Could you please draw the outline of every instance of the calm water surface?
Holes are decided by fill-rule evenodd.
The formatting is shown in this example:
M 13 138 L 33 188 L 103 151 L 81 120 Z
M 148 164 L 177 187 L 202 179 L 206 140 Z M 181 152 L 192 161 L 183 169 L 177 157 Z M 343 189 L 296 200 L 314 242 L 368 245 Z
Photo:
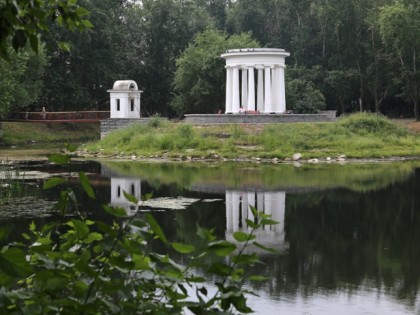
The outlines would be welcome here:
M 51 208 L 55 197 L 54 192 L 44 192 L 39 189 L 45 177 L 56 175 L 71 176 L 81 169 L 88 173 L 101 203 L 122 206 L 132 211 L 123 198 L 123 190 L 139 197 L 152 192 L 153 198 L 144 208 L 152 209 L 169 238 L 183 242 L 194 241 L 196 222 L 205 227 L 215 228 L 218 236 L 232 240 L 232 233 L 245 228 L 244 220 L 253 215 L 247 210 L 250 204 L 271 215 L 281 224 L 258 232 L 260 241 L 279 250 L 281 255 L 260 253 L 264 263 L 253 271 L 270 278 L 269 282 L 247 285 L 261 297 L 250 297 L 250 304 L 258 314 L 420 314 L 420 163 L 337 165 L 310 166 L 274 165 L 267 166 L 234 164 L 213 165 L 177 164 L 149 164 L 132 162 L 77 163 L 65 168 L 38 162 L 22 162 L 18 170 L 24 178 L 26 197 L 21 199 L 20 205 L 0 203 L 0 224 L 14 227 L 16 239 L 32 219 L 41 223 L 52 219 L 54 212 Z M 80 193 L 79 199 L 93 218 L 106 219 L 106 215 Z

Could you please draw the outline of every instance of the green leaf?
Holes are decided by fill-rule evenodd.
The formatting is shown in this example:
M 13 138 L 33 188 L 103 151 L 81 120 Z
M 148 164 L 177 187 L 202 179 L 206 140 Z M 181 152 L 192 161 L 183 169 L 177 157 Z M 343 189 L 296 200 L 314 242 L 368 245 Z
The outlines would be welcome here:
M 15 277 L 26 277 L 31 273 L 32 269 L 29 263 L 26 261 L 25 254 L 21 249 L 15 248 L 8 248 L 4 253 L 0 253 L 0 269 L 5 273 L 10 276 Z
M 249 254 L 251 255 L 244 254 L 240 254 L 242 255 L 235 256 L 234 260 L 236 264 L 241 264 L 252 265 L 256 263 L 261 262 L 256 254 Z
M 43 189 L 49 189 L 54 187 L 65 182 L 65 179 L 63 178 L 49 178 L 43 185 Z
M 244 242 L 255 239 L 256 237 L 255 235 L 246 233 L 239 231 L 233 233 L 233 237 L 234 237 L 236 241 L 240 242 Z
M 247 278 L 251 281 L 257 282 L 266 281 L 270 279 L 270 277 L 255 275 L 254 275 Z
M 145 201 L 152 199 L 153 195 L 152 193 L 148 193 L 144 195 L 142 195 L 142 200 Z
M 213 230 L 208 230 L 201 227 L 197 224 L 197 235 L 204 240 L 213 241 L 217 238 L 213 235 Z
M 242 313 L 251 313 L 254 311 L 246 305 L 246 300 L 243 294 L 239 295 L 241 296 L 232 297 L 231 299 L 232 303 L 237 310 Z
M 254 217 L 257 217 L 258 215 L 258 211 L 254 206 L 250 205 L 249 206 Z
M 54 291 L 63 289 L 67 287 L 68 283 L 68 281 L 63 277 L 59 277 L 55 276 L 57 277 L 48 278 L 43 287 L 44 290 L 49 291 Z
M 132 203 L 136 205 L 138 204 L 139 200 L 132 195 L 124 191 L 123 192 L 123 193 L 126 199 Z
M 105 205 L 103 205 L 104 210 L 108 213 L 116 217 L 126 217 L 127 215 L 126 210 L 122 208 L 118 207 L 112 207 Z
M 211 252 L 219 256 L 226 257 L 236 249 L 236 245 L 233 244 L 229 242 L 222 240 L 218 241 L 212 242 L 207 246 L 207 251 Z
M 88 28 L 92 28 L 95 26 L 88 20 L 83 20 L 82 22 L 84 26 L 84 27 Z
M 89 232 L 89 227 L 83 222 L 79 220 L 73 219 L 71 221 L 67 223 L 67 225 L 72 226 L 73 226 L 78 235 L 78 236 L 80 239 L 84 239 L 88 236 Z
M 150 263 L 151 261 L 149 257 L 145 257 L 144 255 L 140 255 L 134 254 L 132 257 L 132 259 L 135 265 L 135 269 L 138 270 L 149 270 L 150 268 Z
M 86 9 L 82 7 L 79 7 L 77 8 L 75 13 L 80 17 L 85 16 L 90 14 L 90 12 Z
M 168 244 L 167 238 L 166 237 L 163 232 L 163 231 L 160 226 L 155 219 L 151 214 L 147 213 L 146 215 L 146 219 L 149 224 L 151 229 L 154 233 L 160 240 L 166 244 Z
M 10 233 L 11 231 L 11 227 L 9 226 L 4 226 L 6 227 L 1 227 L 0 230 L 0 240 L 2 240 L 6 238 Z
M 265 246 L 257 242 L 253 242 L 253 246 L 254 245 L 259 248 L 271 253 L 275 253 L 275 254 L 279 253 L 276 249 Z
M 207 271 L 209 273 L 221 276 L 229 276 L 231 272 L 231 267 L 225 264 L 221 263 L 213 263 Z
M 260 223 L 260 224 L 265 225 L 274 225 L 279 224 L 279 222 L 274 220 L 268 219 L 262 219 Z
M 70 52 L 71 48 L 71 47 L 70 43 L 66 42 L 59 42 L 58 45 L 60 49 L 66 52 Z
M 123 256 L 112 256 L 114 257 L 110 257 L 109 260 L 110 264 L 118 267 L 122 269 L 132 269 L 135 267 L 135 263 L 132 261 L 126 261 Z
M 182 254 L 185 254 L 193 252 L 195 249 L 195 247 L 191 245 L 181 243 L 177 242 L 172 242 L 174 243 L 171 243 L 172 248 L 173 248 L 178 252 Z
M 90 184 L 88 178 L 84 172 L 80 172 L 79 175 L 79 179 L 82 186 L 84 190 L 90 198 L 95 199 L 96 199 L 96 197 L 91 185 Z
M 57 154 L 52 154 L 48 156 L 48 160 L 51 162 L 58 164 L 68 164 L 70 160 L 70 156 L 69 155 Z
M 88 243 L 87 244 L 91 243 L 95 241 L 99 241 L 103 239 L 103 238 L 102 234 L 95 232 L 91 232 L 93 233 L 89 233 L 89 234 L 85 240 L 84 239 L 84 243 Z
M 248 227 L 254 228 L 255 229 L 261 226 L 248 219 L 245 219 L 246 222 Z

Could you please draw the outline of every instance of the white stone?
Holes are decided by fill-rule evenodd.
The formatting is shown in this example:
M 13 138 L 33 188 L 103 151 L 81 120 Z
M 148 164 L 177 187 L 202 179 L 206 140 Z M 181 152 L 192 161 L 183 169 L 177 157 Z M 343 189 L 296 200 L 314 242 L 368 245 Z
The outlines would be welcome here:
M 326 159 L 327 161 L 331 161 L 331 157 L 327 157 Z
M 312 158 L 314 159 L 310 159 L 309 158 L 308 163 L 315 164 L 319 163 L 319 160 L 316 158 Z
M 300 153 L 295 153 L 294 155 L 293 153 L 292 159 L 293 161 L 297 161 L 301 159 L 302 158 L 302 154 Z

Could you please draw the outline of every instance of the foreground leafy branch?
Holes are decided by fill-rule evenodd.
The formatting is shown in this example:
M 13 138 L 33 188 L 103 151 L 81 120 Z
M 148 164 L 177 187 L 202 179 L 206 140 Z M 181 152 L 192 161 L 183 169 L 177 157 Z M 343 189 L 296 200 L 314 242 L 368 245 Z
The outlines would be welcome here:
M 0 252 L 0 308 L 4 314 L 179 314 L 188 309 L 195 314 L 228 314 L 253 312 L 246 304 L 246 296 L 251 293 L 242 287 L 246 280 L 262 281 L 263 277 L 247 275 L 246 267 L 260 262 L 256 254 L 246 254 L 248 246 L 256 246 L 271 251 L 256 241 L 255 231 L 263 226 L 277 224 L 270 217 L 251 207 L 254 220 L 247 220 L 248 232 L 234 232 L 235 243 L 216 239 L 212 230 L 197 227 L 197 236 L 200 240 L 199 246 L 170 241 L 151 213 L 136 212 L 134 216 L 128 217 L 124 209 L 104 205 L 103 209 L 114 217 L 111 223 L 88 220 L 79 209 L 74 191 L 68 187 L 61 190 L 58 206 L 60 211 L 59 219 L 43 226 L 30 225 L 28 232 L 24 234 L 25 242 L 14 242 L 3 247 Z M 95 199 L 95 194 L 84 173 L 79 173 L 80 185 L 90 198 Z M 63 178 L 52 178 L 43 185 L 46 189 L 66 184 Z M 54 155 L 49 160 L 59 163 L 68 163 L 70 155 L 62 156 Z M 137 206 L 142 202 L 124 192 L 126 199 Z M 154 251 L 156 243 L 166 246 L 163 251 Z M 2 232 L 0 236 L 4 238 L 7 234 Z

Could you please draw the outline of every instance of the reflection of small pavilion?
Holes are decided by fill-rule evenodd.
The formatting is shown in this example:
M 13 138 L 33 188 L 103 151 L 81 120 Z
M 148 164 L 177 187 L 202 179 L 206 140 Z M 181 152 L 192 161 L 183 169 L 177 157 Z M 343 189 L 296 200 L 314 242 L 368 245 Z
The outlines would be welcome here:
M 285 220 L 285 200 L 286 194 L 284 191 L 278 192 L 266 192 L 244 191 L 240 191 L 226 190 L 226 239 L 231 241 L 234 240 L 233 233 L 237 231 L 249 232 L 245 220 L 255 220 L 249 206 L 253 206 L 264 213 L 271 215 L 272 219 L 280 223 L 276 225 L 265 226 L 256 233 L 258 242 L 264 245 L 280 250 L 284 250 L 287 246 L 285 242 L 284 222 Z
M 141 200 L 141 180 L 134 178 L 119 178 L 111 177 L 111 199 L 110 206 L 120 207 L 125 209 L 129 215 L 136 211 L 137 207 L 129 202 L 125 197 L 123 192 L 130 194 L 137 198 L 139 200 Z

